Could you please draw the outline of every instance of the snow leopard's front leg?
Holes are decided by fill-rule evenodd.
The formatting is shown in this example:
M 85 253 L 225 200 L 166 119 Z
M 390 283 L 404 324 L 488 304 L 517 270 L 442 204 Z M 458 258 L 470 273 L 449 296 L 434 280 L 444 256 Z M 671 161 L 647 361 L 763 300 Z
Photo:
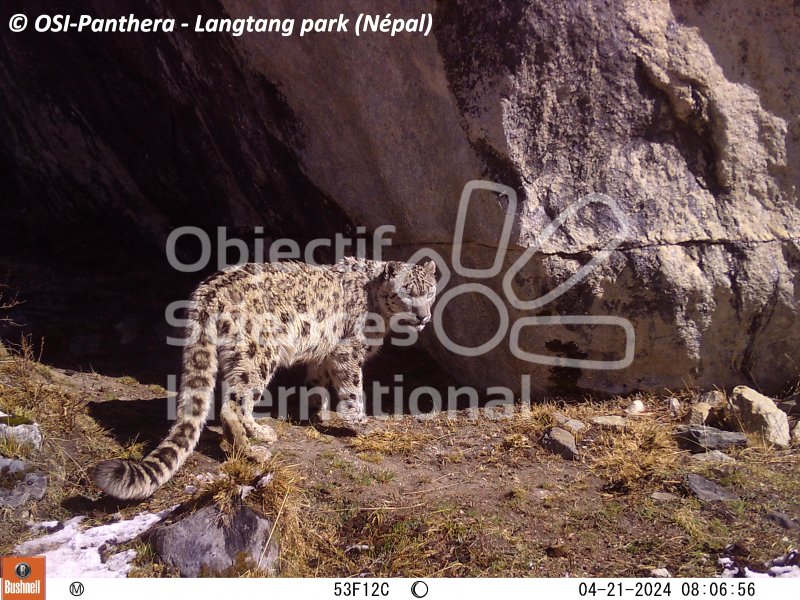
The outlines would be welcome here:
M 367 357 L 368 345 L 358 342 L 352 342 L 339 345 L 329 360 L 329 367 L 330 383 L 337 394 L 339 400 L 336 411 L 349 425 L 362 425 L 367 422 L 364 404 L 363 375 L 363 367 Z
M 329 368 L 327 362 L 317 364 L 308 364 L 306 367 L 306 377 L 305 381 L 307 400 L 307 406 L 300 409 L 306 408 L 308 412 L 307 417 L 312 422 L 319 422 L 324 419 L 323 415 L 326 415 L 330 409 L 330 396 L 327 389 L 330 383 Z

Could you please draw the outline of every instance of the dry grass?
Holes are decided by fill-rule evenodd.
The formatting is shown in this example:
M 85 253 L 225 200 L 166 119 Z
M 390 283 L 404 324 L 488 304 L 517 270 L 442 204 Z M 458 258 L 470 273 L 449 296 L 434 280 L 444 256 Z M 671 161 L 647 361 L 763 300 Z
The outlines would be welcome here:
M 355 437 L 350 440 L 350 446 L 359 452 L 386 455 L 412 455 L 423 449 L 426 443 L 431 441 L 432 436 L 426 432 L 413 430 L 407 428 L 398 431 L 392 429 L 372 432 L 366 435 Z
M 141 452 L 141 445 L 121 446 L 86 413 L 87 397 L 79 391 L 56 383 L 52 372 L 39 362 L 43 344 L 34 345 L 30 337 L 22 337 L 19 344 L 11 347 L 0 345 L 0 410 L 39 424 L 43 437 L 43 448 L 38 452 L 5 439 L 0 445 L 0 456 L 23 458 L 35 468 L 48 474 L 48 485 L 44 498 L 28 506 L 26 511 L 5 511 L 3 517 L 4 525 L 0 540 L 0 553 L 6 553 L 30 534 L 27 525 L 29 521 L 69 518 L 72 514 L 65 506 L 65 499 L 96 494 L 89 485 L 87 468 L 96 461 L 116 456 L 131 457 Z
M 661 422 L 648 418 L 630 419 L 624 432 L 602 433 L 592 451 L 592 471 L 609 480 L 613 487 L 620 488 L 625 490 L 674 477 L 678 467 L 689 454 L 679 449 L 672 431 Z
M 8 315 L 8 312 L 15 307 L 22 303 L 18 300 L 18 294 L 10 289 L 8 285 L 4 283 L 0 283 L 0 323 L 16 325 Z
M 35 451 L 34 447 L 29 444 L 19 442 L 12 438 L 2 437 L 4 438 L 0 438 L 0 456 L 8 458 L 21 459 L 26 459 L 32 455 Z
M 553 403 L 547 402 L 516 410 L 514 415 L 508 422 L 506 429 L 510 435 L 519 435 L 535 439 L 541 436 L 545 430 L 552 426 L 556 425 L 555 414 L 561 410 Z
M 454 505 L 445 503 L 429 506 L 423 503 L 395 506 L 361 508 L 354 504 L 344 503 L 307 516 L 305 526 L 308 544 L 303 560 L 293 562 L 285 575 L 309 577 L 345 577 L 360 576 L 393 577 L 478 576 L 500 572 L 522 575 L 529 571 L 530 549 L 501 522 L 489 516 L 469 513 Z M 508 543 L 517 549 L 509 552 Z

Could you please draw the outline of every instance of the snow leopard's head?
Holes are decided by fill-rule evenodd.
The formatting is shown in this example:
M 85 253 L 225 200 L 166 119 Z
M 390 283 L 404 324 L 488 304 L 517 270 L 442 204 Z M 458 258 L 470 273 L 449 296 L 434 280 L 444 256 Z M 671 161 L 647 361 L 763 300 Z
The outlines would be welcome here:
M 387 318 L 398 316 L 420 332 L 431 319 L 431 308 L 436 296 L 435 262 L 430 260 L 421 265 L 390 261 L 386 263 L 380 293 L 381 310 Z

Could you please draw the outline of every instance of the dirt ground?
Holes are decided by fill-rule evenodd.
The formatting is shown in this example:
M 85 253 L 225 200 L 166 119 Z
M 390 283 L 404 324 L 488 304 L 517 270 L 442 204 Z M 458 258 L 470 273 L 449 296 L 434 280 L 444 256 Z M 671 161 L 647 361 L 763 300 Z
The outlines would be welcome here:
M 648 408 L 644 414 L 629 418 L 626 431 L 611 431 L 588 425 L 592 415 L 621 415 L 633 398 L 569 403 L 555 401 L 502 415 L 487 409 L 441 414 L 420 420 L 406 414 L 373 423 L 373 431 L 364 436 L 347 435 L 344 430 L 283 421 L 273 423 L 280 434 L 270 465 L 249 465 L 251 477 L 273 468 L 281 472 L 282 498 L 259 507 L 277 520 L 281 536 L 281 571 L 290 576 L 648 576 L 653 568 L 666 567 L 674 576 L 709 576 L 721 573 L 716 559 L 732 552 L 743 562 L 757 566 L 800 546 L 800 530 L 783 528 L 770 514 L 777 511 L 800 522 L 798 449 L 778 450 L 756 445 L 730 453 L 736 462 L 702 465 L 676 446 L 673 433 L 682 416 L 670 414 L 666 398 L 638 396 Z M 28 523 L 89 514 L 87 525 L 164 508 L 192 498 L 187 486 L 203 487 L 197 475 L 218 473 L 226 458 L 220 447 L 220 430 L 213 422 L 204 432 L 198 448 L 178 474 L 149 500 L 125 506 L 101 496 L 88 481 L 87 468 L 99 459 L 140 456 L 159 441 L 168 429 L 166 391 L 158 386 L 140 384 L 130 377 L 113 377 L 52 368 L 37 363 L 30 348 L 21 358 L 4 351 L 0 356 L 0 409 L 28 416 L 41 424 L 47 441 L 39 455 L 5 443 L 1 454 L 26 458 L 48 473 L 51 482 L 46 497 L 23 511 L 4 511 L 0 550 L 4 554 L 29 535 Z M 572 462 L 543 450 L 538 442 L 558 412 L 588 424 L 577 436 L 580 459 Z M 738 495 L 739 501 L 703 503 L 689 494 L 683 481 L 687 472 L 700 473 Z M 169 575 L 140 543 L 135 576 Z M 671 492 L 672 499 L 653 500 L 652 492 Z M 692 396 L 687 393 L 680 398 L 685 410 Z

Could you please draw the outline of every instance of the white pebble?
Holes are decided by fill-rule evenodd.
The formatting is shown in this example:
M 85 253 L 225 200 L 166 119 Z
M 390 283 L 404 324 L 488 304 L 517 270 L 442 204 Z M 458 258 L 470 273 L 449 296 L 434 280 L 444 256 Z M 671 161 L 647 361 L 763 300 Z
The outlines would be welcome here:
M 634 415 L 642 413 L 645 411 L 645 407 L 644 403 L 640 400 L 636 400 L 631 403 L 631 405 L 624 411 L 630 415 Z

